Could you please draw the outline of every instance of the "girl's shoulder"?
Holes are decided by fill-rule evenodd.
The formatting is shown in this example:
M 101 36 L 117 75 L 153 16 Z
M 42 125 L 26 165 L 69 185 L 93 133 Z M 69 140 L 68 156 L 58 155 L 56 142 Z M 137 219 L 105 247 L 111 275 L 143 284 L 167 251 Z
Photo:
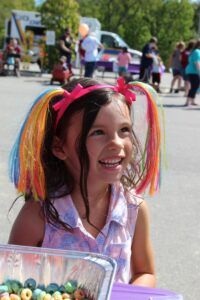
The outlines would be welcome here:
M 133 189 L 131 190 L 125 191 L 125 196 L 127 200 L 127 201 L 129 204 L 133 204 L 137 206 L 138 206 L 144 201 L 141 195 L 137 194 L 135 190 Z
M 122 192 L 128 204 L 136 206 L 139 206 L 143 201 L 143 199 L 141 195 L 137 193 L 136 193 L 135 189 L 125 189 L 121 184 L 120 186 L 121 192 Z

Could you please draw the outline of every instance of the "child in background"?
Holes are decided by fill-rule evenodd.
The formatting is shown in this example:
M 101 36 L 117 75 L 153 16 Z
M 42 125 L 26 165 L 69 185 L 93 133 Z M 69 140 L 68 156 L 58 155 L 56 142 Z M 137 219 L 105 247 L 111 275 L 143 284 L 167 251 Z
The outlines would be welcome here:
M 161 75 L 163 65 L 162 61 L 158 53 L 155 52 L 152 57 L 153 61 L 152 70 L 152 84 L 156 91 L 159 93 L 162 91 L 160 91 Z
M 120 77 L 116 86 L 106 84 L 87 78 L 73 79 L 62 88 L 48 90 L 42 93 L 33 104 L 27 116 L 11 153 L 11 178 L 17 189 L 25 197 L 25 203 L 14 223 L 10 234 L 9 243 L 13 244 L 100 253 L 111 257 L 117 261 L 117 271 L 115 281 L 153 287 L 155 286 L 155 276 L 153 252 L 149 232 L 149 221 L 147 205 L 139 194 L 143 193 L 149 185 L 151 194 L 157 186 L 157 181 L 160 152 L 160 131 L 156 106 L 152 95 L 144 84 L 140 83 L 125 84 L 124 79 Z M 135 97 L 133 89 L 146 94 L 147 110 L 143 116 L 151 114 L 151 118 L 144 118 L 148 126 L 143 150 L 133 130 L 133 122 L 131 112 Z
M 123 47 L 121 54 L 120 52 L 117 58 L 118 64 L 118 72 L 119 76 L 123 76 L 127 74 L 128 70 L 129 63 L 131 62 L 131 56 L 129 52 L 128 51 L 127 47 Z
M 53 84 L 55 80 L 56 81 L 57 81 L 62 85 L 68 82 L 70 79 L 72 75 L 72 73 L 68 70 L 66 62 L 67 61 L 65 56 L 61 56 L 58 62 L 58 63 L 55 64 L 53 68 L 51 82 L 50 80 L 50 84 Z

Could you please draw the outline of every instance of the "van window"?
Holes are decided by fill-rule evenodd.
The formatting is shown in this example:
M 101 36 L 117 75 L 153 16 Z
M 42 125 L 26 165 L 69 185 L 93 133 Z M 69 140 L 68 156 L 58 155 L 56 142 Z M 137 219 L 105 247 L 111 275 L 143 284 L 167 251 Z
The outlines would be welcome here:
M 113 37 L 108 35 L 102 34 L 101 39 L 101 43 L 107 48 L 115 48 L 115 41 Z

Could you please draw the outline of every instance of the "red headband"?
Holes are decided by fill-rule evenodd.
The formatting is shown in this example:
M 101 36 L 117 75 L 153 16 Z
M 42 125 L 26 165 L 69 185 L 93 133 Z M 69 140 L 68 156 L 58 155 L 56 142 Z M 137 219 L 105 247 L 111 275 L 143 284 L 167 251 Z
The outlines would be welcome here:
M 57 115 L 55 124 L 55 128 L 56 128 L 58 124 L 64 113 L 71 103 L 75 100 L 91 92 L 91 91 L 103 88 L 108 88 L 125 96 L 126 100 L 130 106 L 134 100 L 135 101 L 136 96 L 133 92 L 129 90 L 133 86 L 130 84 L 126 84 L 123 78 L 121 76 L 117 81 L 117 85 L 115 86 L 105 84 L 101 84 L 88 87 L 84 88 L 81 84 L 77 84 L 75 88 L 73 89 L 71 93 L 65 90 L 64 91 L 63 93 L 64 99 L 63 99 L 54 105 L 53 104 L 53 109 L 58 112 Z

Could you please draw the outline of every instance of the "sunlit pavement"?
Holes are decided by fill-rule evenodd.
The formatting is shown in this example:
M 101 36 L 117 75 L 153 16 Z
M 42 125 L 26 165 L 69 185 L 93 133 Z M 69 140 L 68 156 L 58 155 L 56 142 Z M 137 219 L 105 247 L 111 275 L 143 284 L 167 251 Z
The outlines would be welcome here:
M 167 158 L 167 169 L 163 168 L 161 192 L 151 199 L 146 196 L 150 211 L 151 229 L 151 233 L 155 251 L 156 261 L 158 287 L 168 289 L 183 295 L 185 300 L 199 300 L 200 290 L 200 274 L 199 270 L 200 262 L 200 183 L 200 106 L 194 107 L 184 107 L 185 99 L 183 90 L 177 94 L 169 94 L 171 75 L 167 73 L 163 75 L 161 87 L 162 94 L 159 95 L 164 107 L 165 115 L 166 148 Z M 30 105 L 37 95 L 45 89 L 50 87 L 49 82 L 52 75 L 46 74 L 41 75 L 39 72 L 34 76 L 31 74 L 23 74 L 18 78 L 12 76 L 0 77 L 0 101 L 1 105 L 0 114 L 1 125 L 0 130 L 0 217 L 0 243 L 7 243 L 9 231 L 23 200 L 18 200 L 8 216 L 9 208 L 16 196 L 14 189 L 8 179 L 8 155 L 19 128 L 20 124 Z M 110 73 L 105 73 L 102 79 L 102 72 L 96 72 L 97 79 L 103 80 L 108 83 L 114 83 L 116 80 L 115 75 Z M 78 76 L 79 70 L 74 69 L 75 76 Z M 197 95 L 197 103 L 200 104 L 200 95 Z

